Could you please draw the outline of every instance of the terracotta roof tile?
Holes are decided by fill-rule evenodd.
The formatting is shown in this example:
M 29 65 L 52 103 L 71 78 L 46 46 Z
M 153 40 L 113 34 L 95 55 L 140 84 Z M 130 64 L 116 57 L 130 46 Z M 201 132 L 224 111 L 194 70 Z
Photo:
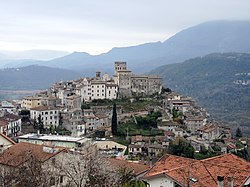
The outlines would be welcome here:
M 7 166 L 12 166 L 16 167 L 25 162 L 31 158 L 31 156 L 34 156 L 38 161 L 43 162 L 56 155 L 64 149 L 60 148 L 57 148 L 57 151 L 50 153 L 43 150 L 44 145 L 39 145 L 28 143 L 22 142 L 17 144 L 16 144 L 5 150 L 0 156 L 0 164 L 9 165 Z
M 114 168 L 121 169 L 125 168 L 133 170 L 133 172 L 137 175 L 138 175 L 146 171 L 150 168 L 149 166 L 144 164 L 131 162 L 125 160 L 121 160 L 112 158 L 107 158 L 110 163 Z
M 182 157 L 178 156 L 170 155 L 171 154 L 166 154 L 157 162 L 154 165 L 145 176 L 146 177 L 148 177 L 160 174 L 168 171 L 174 168 L 177 168 L 188 164 L 196 161 L 197 160 Z
M 218 156 L 202 160 L 201 161 L 189 159 L 171 155 L 166 155 L 161 158 L 147 173 L 144 177 L 145 179 L 159 175 L 166 175 L 179 184 L 183 186 L 187 185 L 188 183 L 193 187 L 198 187 L 202 186 L 207 187 L 217 187 L 217 176 L 224 176 L 224 185 L 227 186 L 227 178 L 232 176 L 234 183 L 234 187 L 239 187 L 243 185 L 245 181 L 250 175 L 250 163 L 232 154 L 226 154 L 224 155 Z
M 13 144 L 13 145 L 17 143 L 2 133 L 0 133 L 0 137 L 1 136 Z

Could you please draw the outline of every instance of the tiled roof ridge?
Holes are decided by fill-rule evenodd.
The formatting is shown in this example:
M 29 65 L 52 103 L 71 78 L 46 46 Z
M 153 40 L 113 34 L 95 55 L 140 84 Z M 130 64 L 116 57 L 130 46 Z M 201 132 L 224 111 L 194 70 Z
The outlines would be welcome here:
M 183 168 L 192 166 L 193 165 L 197 164 L 201 161 L 199 160 L 195 160 L 194 158 L 194 162 L 191 162 L 181 166 L 173 168 L 174 169 L 164 170 L 169 172 Z
M 157 163 L 162 159 L 164 158 L 162 157 L 169 156 L 171 155 L 169 154 L 165 154 L 156 161 L 158 162 L 156 162 L 151 166 L 153 167 L 150 167 L 148 171 L 145 173 L 144 178 L 156 164 Z
M 154 165 L 152 165 L 152 167 L 145 173 L 144 177 L 145 176 L 149 173 L 152 168 L 154 168 L 154 167 L 156 164 L 157 163 L 162 160 L 165 156 L 167 158 L 170 157 L 176 157 L 180 158 L 184 159 L 182 158 L 189 160 L 189 161 L 193 160 L 194 162 L 192 163 L 195 163 L 199 161 L 199 160 L 188 158 L 176 155 L 169 154 L 165 154 L 160 158 L 159 158 L 157 162 L 156 161 Z M 165 170 L 158 173 L 156 175 L 164 173 L 167 171 L 167 172 L 172 171 L 178 168 L 178 169 L 184 167 L 188 166 L 186 165 L 184 165 L 182 166 L 168 170 Z
M 212 164 L 214 163 L 207 163 L 209 165 L 217 166 L 221 166 L 222 167 L 223 166 L 223 168 L 234 169 L 236 168 L 234 167 L 233 167 L 221 165 L 217 163 Z M 237 170 L 245 171 L 247 172 L 249 171 L 245 169 L 241 169 L 237 168 Z M 207 164 L 205 163 L 204 163 L 205 166 Z
M 204 162 L 210 160 L 212 160 L 218 158 L 223 157 L 227 155 L 232 155 L 232 153 L 226 153 L 228 154 L 224 154 L 215 156 L 208 158 L 200 160 L 200 161 Z
M 43 163 L 53 157 L 60 153 L 65 151 L 67 149 L 58 147 L 53 147 L 54 148 L 58 148 L 58 151 L 53 153 L 45 153 L 47 154 L 46 157 L 42 158 L 39 158 L 39 155 L 36 154 L 36 151 L 39 150 L 39 151 L 43 152 L 43 150 L 40 150 L 39 149 L 43 147 L 44 146 L 48 147 L 52 147 L 52 146 L 41 145 L 24 142 L 19 142 L 21 143 L 16 144 L 6 150 L 2 155 L 3 157 L 5 153 L 6 154 L 10 156 L 14 154 L 10 152 L 5 152 L 14 148 L 13 146 L 22 146 L 22 145 L 26 146 L 27 149 L 23 152 L 21 152 L 17 155 L 14 155 L 18 157 L 15 157 L 11 160 L 9 160 L 6 162 L 2 160 L 1 163 L 1 164 L 13 167 L 17 167 L 31 159 L 32 157 L 36 159 L 40 162 Z M 14 163 L 9 163 L 12 161 L 14 161 Z M 19 160 L 16 160 L 16 158 L 19 158 Z M 20 157 L 21 155 L 21 159 L 20 161 Z
M 211 173 L 203 162 L 201 161 L 200 163 L 202 164 L 210 176 L 214 181 L 217 185 L 217 179 L 214 179 L 214 178 Z
M 6 139 L 12 143 L 15 144 L 17 143 L 2 133 L 0 133 L 0 136 L 4 137 Z
M 245 162 L 249 162 L 248 161 L 235 155 L 232 153 L 226 153 L 228 154 L 224 154 L 212 157 L 200 160 L 202 161 L 206 161 L 214 159 L 221 157 L 225 157 L 227 155 L 240 160 Z M 250 165 L 250 162 L 249 163 Z

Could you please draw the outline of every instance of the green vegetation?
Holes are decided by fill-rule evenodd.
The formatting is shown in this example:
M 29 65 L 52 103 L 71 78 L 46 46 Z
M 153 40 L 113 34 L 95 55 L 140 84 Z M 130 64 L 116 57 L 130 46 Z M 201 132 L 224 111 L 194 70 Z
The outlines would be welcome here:
M 152 136 L 158 135 L 162 135 L 163 133 L 162 131 L 156 128 L 157 126 L 157 118 L 161 116 L 161 113 L 159 112 L 152 112 L 154 113 L 147 115 L 149 116 L 141 117 L 141 116 L 133 118 L 132 116 L 127 122 L 123 122 L 119 124 L 118 125 L 118 136 L 123 136 L 124 138 L 127 134 L 127 132 L 129 136 L 135 135 Z
M 113 112 L 112 116 L 111 127 L 112 135 L 115 136 L 117 135 L 117 116 L 116 107 L 116 103 L 114 103 L 113 106 Z
M 190 158 L 194 158 L 194 151 L 195 151 L 194 149 L 188 141 L 183 138 L 179 137 L 180 138 L 176 138 L 176 140 L 175 140 L 171 142 L 170 141 L 169 147 L 168 149 L 169 153 L 176 155 Z
M 203 146 L 202 145 L 201 151 L 197 153 L 194 153 L 194 158 L 198 160 L 200 160 L 212 157 L 219 155 L 218 154 L 209 149 L 209 150 L 207 149 Z M 213 147 L 214 151 L 220 151 L 220 147 L 219 146 L 215 146 Z
M 183 123 L 182 118 L 183 115 L 182 112 L 178 111 L 180 110 L 175 109 L 175 106 L 172 110 L 173 121 L 174 121 L 181 124 Z
M 134 173 L 133 174 L 133 170 L 125 168 L 123 168 L 118 171 L 121 177 L 120 178 L 120 186 L 123 187 L 145 187 L 147 186 L 145 182 L 137 179 Z
M 243 149 L 231 152 L 234 154 L 239 157 L 244 159 L 248 161 L 250 161 L 250 152 L 246 149 L 248 148 L 243 148 Z
M 91 103 L 83 103 L 82 108 L 82 109 L 86 108 L 87 109 L 91 107 L 92 106 L 108 106 L 112 107 L 114 102 L 115 102 L 117 106 L 122 106 L 124 112 L 138 111 L 145 110 L 152 107 L 159 106 L 162 104 L 160 100 L 156 98 L 146 98 L 140 97 L 142 98 L 137 97 L 135 98 L 131 98 L 131 101 L 129 98 L 123 99 L 118 99 L 114 100 L 104 99 L 93 100 Z
M 235 138 L 236 137 L 237 138 L 241 138 L 242 137 L 242 133 L 240 128 L 238 127 L 236 130 Z
M 239 80 L 249 80 L 249 76 L 238 74 L 241 73 L 250 73 L 250 54 L 244 53 L 227 53 L 223 54 L 219 54 L 213 54 L 188 60 L 183 63 L 173 64 L 160 67 L 150 72 L 150 74 L 155 74 L 161 76 L 164 82 L 167 86 L 184 95 L 190 96 L 197 100 L 200 105 L 207 109 L 213 118 L 230 123 L 232 128 L 236 131 L 235 124 L 240 124 L 243 134 L 250 134 L 250 127 L 249 125 L 250 117 L 249 113 L 250 109 L 250 85 L 240 85 L 234 84 L 234 81 Z

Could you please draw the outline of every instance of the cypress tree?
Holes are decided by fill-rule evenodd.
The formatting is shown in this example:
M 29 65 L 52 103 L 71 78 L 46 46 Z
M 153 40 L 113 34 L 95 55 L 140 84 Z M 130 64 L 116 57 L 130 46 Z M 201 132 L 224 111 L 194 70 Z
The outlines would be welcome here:
M 238 127 L 236 130 L 236 138 L 241 138 L 242 137 L 242 133 L 240 128 Z
M 116 103 L 113 104 L 113 108 L 112 123 L 111 127 L 112 131 L 112 135 L 114 136 L 117 135 L 117 116 L 116 107 Z

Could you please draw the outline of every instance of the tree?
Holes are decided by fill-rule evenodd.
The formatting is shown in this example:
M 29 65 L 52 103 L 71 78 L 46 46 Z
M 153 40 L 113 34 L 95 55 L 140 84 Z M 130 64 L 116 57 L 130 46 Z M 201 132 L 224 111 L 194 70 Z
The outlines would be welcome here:
M 22 160 L 25 161 L 18 166 L 14 166 L 14 168 L 11 164 L 15 163 L 16 161 L 16 157 L 8 161 L 9 162 L 5 165 L 7 166 L 1 165 L 0 170 L 0 187 L 8 187 L 12 186 L 19 187 L 23 187 L 23 186 L 27 187 L 42 186 L 40 187 L 50 186 L 51 181 L 52 181 L 56 178 L 58 178 L 57 173 L 50 167 L 51 165 L 44 167 L 43 168 L 43 163 L 37 159 L 35 155 L 31 152 L 23 152 L 25 153 L 20 153 L 18 156 L 18 160 Z M 7 157 L 10 155 L 8 154 L 4 154 L 3 153 L 2 158 Z M 11 166 L 9 166 L 10 163 Z
M 119 175 L 113 170 L 112 165 L 106 158 L 99 156 L 96 152 L 95 146 L 89 146 L 91 147 L 86 147 L 82 150 L 78 152 L 70 152 L 64 153 L 59 162 L 55 165 L 61 173 L 61 175 L 65 176 L 67 180 L 68 186 L 85 187 L 89 187 L 112 186 L 118 186 L 119 179 Z
M 44 133 L 45 129 L 44 130 L 44 125 L 40 114 L 39 114 L 38 118 L 38 122 L 37 126 L 38 124 L 38 130 L 41 132 L 39 133 Z
M 190 158 L 194 158 L 194 153 L 195 151 L 191 144 L 183 138 L 177 138 L 177 139 L 171 142 L 170 142 L 168 150 L 170 153 L 175 155 L 182 156 Z
M 236 136 L 235 134 L 236 138 L 241 138 L 242 137 L 242 133 L 240 128 L 238 127 L 236 130 Z
M 114 103 L 113 106 L 113 110 L 112 121 L 111 126 L 112 134 L 113 136 L 117 135 L 117 116 L 116 107 L 116 103 Z
M 119 186 L 124 187 L 145 187 L 147 186 L 145 182 L 137 179 L 135 174 L 134 173 L 132 169 L 126 168 L 120 168 L 120 170 L 118 170 L 118 174 L 120 175 L 119 180 Z

